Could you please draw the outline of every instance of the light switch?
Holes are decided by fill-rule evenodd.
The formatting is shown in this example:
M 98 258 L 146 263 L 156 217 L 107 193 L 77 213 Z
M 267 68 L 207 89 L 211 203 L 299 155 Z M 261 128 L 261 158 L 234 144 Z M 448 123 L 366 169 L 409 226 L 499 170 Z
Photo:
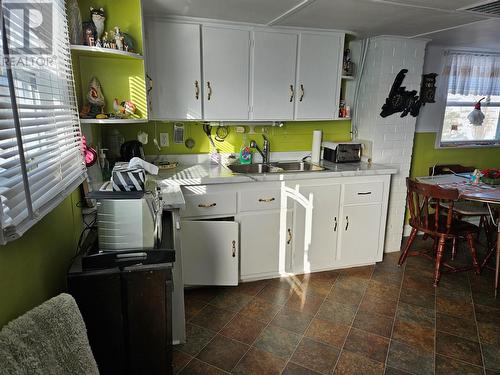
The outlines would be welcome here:
M 168 133 L 160 133 L 160 147 L 168 147 L 169 145 L 169 137 Z

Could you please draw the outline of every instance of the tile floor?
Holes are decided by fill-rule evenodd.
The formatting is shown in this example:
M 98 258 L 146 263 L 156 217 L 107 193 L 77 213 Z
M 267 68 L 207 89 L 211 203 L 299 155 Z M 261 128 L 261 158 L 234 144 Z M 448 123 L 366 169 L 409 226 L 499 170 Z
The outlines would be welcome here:
M 491 375 L 500 374 L 500 299 L 493 299 L 492 271 L 485 271 L 480 277 L 472 273 L 444 274 L 437 290 L 432 286 L 433 268 L 429 260 L 419 257 L 410 257 L 404 267 L 397 267 L 398 252 L 386 255 L 383 262 L 371 266 L 241 284 L 237 287 L 197 289 L 186 291 L 187 343 L 174 348 L 174 367 L 177 374 L 275 374 L 298 375 L 339 374 L 476 374 Z M 430 242 L 420 241 L 417 246 L 427 246 Z

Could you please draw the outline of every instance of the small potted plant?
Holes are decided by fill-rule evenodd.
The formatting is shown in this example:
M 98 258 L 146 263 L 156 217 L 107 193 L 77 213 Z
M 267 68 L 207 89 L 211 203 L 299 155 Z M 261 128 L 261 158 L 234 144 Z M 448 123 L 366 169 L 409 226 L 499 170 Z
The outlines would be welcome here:
M 486 169 L 481 171 L 482 176 L 481 179 L 482 182 L 488 184 L 492 185 L 496 185 L 500 184 L 500 171 L 499 169 L 489 168 L 491 169 Z

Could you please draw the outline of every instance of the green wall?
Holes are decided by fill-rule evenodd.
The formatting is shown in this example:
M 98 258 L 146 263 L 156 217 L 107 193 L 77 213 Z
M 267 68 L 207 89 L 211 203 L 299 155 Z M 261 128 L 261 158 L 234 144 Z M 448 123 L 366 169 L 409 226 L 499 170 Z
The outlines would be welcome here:
M 443 149 L 435 149 L 436 133 L 432 132 L 426 133 L 416 133 L 414 141 L 411 169 L 411 177 L 428 175 L 429 168 L 436 164 L 459 164 L 467 166 L 473 166 L 481 169 L 486 168 L 500 168 L 500 147 L 484 148 L 465 148 Z
M 264 134 L 269 137 L 271 144 L 271 151 L 302 151 L 311 149 L 313 130 L 323 130 L 323 140 L 336 141 L 347 141 L 351 140 L 350 129 L 350 121 L 318 121 L 314 122 L 286 122 L 284 127 L 280 128 L 267 126 Z M 118 129 L 123 136 L 128 140 L 136 139 L 138 131 L 146 131 L 149 135 L 149 143 L 144 147 L 146 156 L 157 154 L 157 150 L 153 143 L 153 139 L 155 135 L 155 126 L 158 142 L 160 133 L 168 133 L 170 145 L 162 149 L 161 154 L 177 154 L 206 153 L 210 151 L 209 141 L 203 130 L 201 123 L 189 122 L 184 122 L 185 128 L 185 139 L 192 138 L 196 141 L 194 149 L 189 149 L 183 144 L 173 144 L 173 124 L 158 121 L 134 125 L 127 124 L 116 126 L 101 126 L 102 136 L 105 143 L 107 133 L 113 129 Z M 229 127 L 230 133 L 224 142 L 216 142 L 217 148 L 222 152 L 239 152 L 243 139 L 243 134 L 236 133 L 235 127 Z M 249 134 L 249 126 L 244 126 L 248 140 L 255 139 L 259 145 L 263 145 L 261 135 L 264 128 L 260 126 L 255 127 L 256 134 Z M 211 133 L 215 138 L 215 126 Z
M 66 273 L 71 259 L 75 253 L 77 240 L 82 228 L 81 210 L 76 206 L 80 199 L 80 193 L 78 189 L 19 239 L 0 247 L 0 327 L 18 316 L 65 290 L 66 284 Z

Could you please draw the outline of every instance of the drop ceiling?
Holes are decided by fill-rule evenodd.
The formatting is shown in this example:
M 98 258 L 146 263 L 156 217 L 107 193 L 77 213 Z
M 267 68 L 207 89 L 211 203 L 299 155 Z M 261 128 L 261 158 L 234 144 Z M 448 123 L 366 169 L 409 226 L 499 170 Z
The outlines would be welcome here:
M 431 39 L 433 44 L 495 49 L 500 50 L 500 44 L 497 37 L 500 33 L 500 18 L 468 12 L 462 9 L 491 1 L 470 0 L 294 0 L 144 0 L 144 11 L 146 15 L 169 15 L 205 18 L 276 26 L 305 27 L 346 30 L 354 32 L 363 37 L 381 35 L 399 35 L 409 37 L 425 37 Z

